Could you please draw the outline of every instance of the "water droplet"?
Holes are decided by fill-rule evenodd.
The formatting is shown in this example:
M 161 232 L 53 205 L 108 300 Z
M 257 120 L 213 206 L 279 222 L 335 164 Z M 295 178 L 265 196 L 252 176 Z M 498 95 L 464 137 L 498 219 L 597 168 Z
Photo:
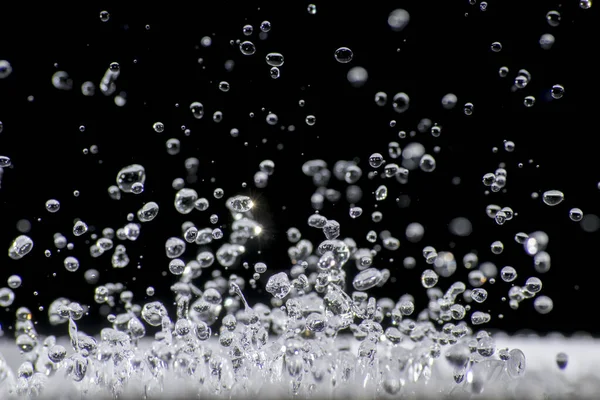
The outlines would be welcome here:
M 502 49 L 502 44 L 499 42 L 493 42 L 490 47 L 493 52 L 500 52 Z
M 556 363 L 559 369 L 563 370 L 566 369 L 568 362 L 568 360 L 569 358 L 567 354 L 563 352 L 559 352 L 556 356 Z
M 463 110 L 465 115 L 469 116 L 473 114 L 474 107 L 473 103 L 468 102 L 470 103 L 465 103 Z
M 108 22 L 110 19 L 110 15 L 108 11 L 101 11 L 100 14 L 100 20 L 103 22 Z
M 438 280 L 438 276 L 434 271 L 430 269 L 427 269 L 422 273 L 421 278 L 421 282 L 424 288 L 431 288 L 435 286 L 437 284 Z
M 551 89 L 551 94 L 552 98 L 557 99 L 561 99 L 564 95 L 565 90 L 563 86 L 558 84 L 554 85 L 553 85 Z
M 268 53 L 265 58 L 266 62 L 269 66 L 275 67 L 279 67 L 283 65 L 284 63 L 284 58 L 282 54 L 273 52 L 274 53 Z
M 353 57 L 353 53 L 349 48 L 345 47 L 340 47 L 335 51 L 334 56 L 337 61 L 341 63 L 348 63 L 352 61 Z
M 388 24 L 392 30 L 397 32 L 401 31 L 406 28 L 410 20 L 410 14 L 406 10 L 402 9 L 394 9 L 389 15 L 387 21 Z
M 561 192 L 557 190 L 550 190 L 543 193 L 543 197 L 542 198 L 544 203 L 550 206 L 555 206 L 561 203 L 564 199 L 564 194 Z
M 241 43 L 240 43 L 239 47 L 242 54 L 247 56 L 255 54 L 256 50 L 255 44 L 249 41 L 245 41 Z

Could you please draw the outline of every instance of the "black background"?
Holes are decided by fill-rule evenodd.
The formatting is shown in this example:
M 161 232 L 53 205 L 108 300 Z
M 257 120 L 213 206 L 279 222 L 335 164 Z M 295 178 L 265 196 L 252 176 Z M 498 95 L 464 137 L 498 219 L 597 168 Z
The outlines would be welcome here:
M 489 1 L 486 12 L 464 1 L 317 3 L 317 15 L 309 15 L 306 2 L 196 2 L 195 6 L 126 7 L 105 3 L 64 7 L 0 8 L 0 59 L 10 60 L 14 72 L 0 83 L 0 117 L 5 129 L 0 135 L 0 154 L 12 157 L 13 167 L 5 169 L 0 192 L 0 244 L 6 248 L 17 235 L 16 222 L 24 217 L 32 222 L 33 251 L 22 260 L 0 259 L 0 281 L 15 273 L 24 278 L 13 307 L 0 311 L 0 320 L 5 330 L 12 322 L 16 306 L 30 306 L 42 332 L 48 332 L 46 311 L 37 311 L 60 295 L 92 305 L 91 314 L 80 322 L 94 330 L 101 321 L 92 298 L 94 286 L 86 284 L 82 273 L 91 267 L 101 271 L 100 283 L 123 282 L 141 304 L 146 302 L 145 287 L 155 286 L 158 299 L 170 301 L 169 287 L 177 278 L 160 274 L 168 268 L 163 241 L 181 233 L 181 223 L 190 219 L 200 227 L 209 226 L 208 217 L 214 211 L 225 226 L 230 223 L 222 201 L 212 199 L 213 188 L 222 187 L 227 195 L 246 192 L 259 200 L 257 213 L 266 230 L 242 260 L 267 262 L 270 271 L 288 269 L 286 229 L 294 225 L 317 244 L 323 234 L 306 226 L 314 186 L 299 168 L 307 159 L 322 158 L 332 167 L 336 160 L 357 158 L 366 173 L 362 179 L 364 216 L 350 221 L 346 199 L 334 205 L 327 202 L 322 214 L 342 222 L 342 236 L 353 236 L 360 246 L 367 246 L 366 231 L 387 229 L 403 243 L 397 252 L 382 251 L 374 266 L 389 268 L 397 281 L 372 292 L 397 299 L 404 292 L 417 296 L 417 310 L 426 306 L 418 278 L 425 265 L 420 254 L 425 244 L 446 251 L 452 241 L 457 259 L 472 250 L 498 266 L 513 265 L 520 272 L 516 284 L 535 274 L 530 257 L 512 240 L 516 231 L 545 230 L 550 236 L 551 270 L 543 276 L 543 293 L 554 299 L 554 311 L 544 317 L 536 313 L 530 299 L 515 312 L 500 300 L 511 286 L 501 281 L 487 286 L 491 298 L 479 309 L 493 313 L 489 327 L 512 331 L 527 328 L 542 332 L 599 331 L 597 322 L 583 313 L 596 303 L 597 233 L 587 233 L 567 216 L 572 206 L 597 215 L 600 196 L 595 145 L 598 83 L 594 10 L 581 10 L 576 1 Z M 441 146 L 435 173 L 413 172 L 408 185 L 390 184 L 389 200 L 378 205 L 385 218 L 377 225 L 369 220 L 375 204 L 372 191 L 383 182 L 366 178 L 368 156 L 373 152 L 387 153 L 387 143 L 398 140 L 398 130 L 412 131 L 423 117 L 443 125 L 442 135 L 418 134 L 416 139 L 428 147 Z M 131 264 L 121 271 L 111 268 L 109 254 L 93 260 L 89 255 L 89 234 L 76 238 L 71 235 L 73 220 L 79 217 L 99 232 L 105 227 L 124 226 L 127 214 L 154 200 L 162 207 L 157 219 L 143 225 L 139 241 L 126 243 Z M 180 216 L 173 208 L 172 179 L 185 176 L 184 159 L 200 158 L 199 183 L 190 185 L 213 204 L 208 212 Z M 148 176 L 144 193 L 113 202 L 106 193 L 120 168 L 134 162 L 144 165 Z M 97 89 L 95 97 L 83 97 L 79 86 L 88 79 L 97 84 L 113 60 L 122 66 L 116 93 L 127 92 L 127 104 L 121 108 Z M 62 264 L 66 250 L 58 254 L 52 243 L 54 232 L 63 232 L 76 247 L 71 253 L 80 259 L 82 266 L 76 273 L 67 273 Z M 501 161 L 508 165 L 507 193 L 485 195 L 481 176 L 496 169 Z M 265 190 L 255 190 L 251 179 L 265 157 L 274 160 L 277 169 Z M 500 227 L 484 214 L 488 203 L 510 206 L 520 215 Z M 457 216 L 469 217 L 475 228 L 471 237 L 457 238 L 448 233 L 448 221 Z M 385 21 L 394 8 L 407 8 L 412 20 L 403 32 L 393 32 Z M 551 209 L 529 194 L 557 188 L 567 194 L 564 203 Z M 279 80 L 271 79 L 263 56 L 275 50 L 286 57 Z M 353 88 L 345 77 L 352 66 L 366 67 L 370 77 L 365 87 Z M 426 226 L 425 238 L 417 245 L 404 239 L 406 224 L 417 221 Z M 53 72 L 66 70 L 74 81 L 73 91 L 59 91 L 50 84 Z M 402 90 L 411 96 L 410 111 L 398 115 L 391 107 L 391 96 Z M 525 90 L 510 91 L 516 72 L 525 67 L 534 77 Z M 355 57 L 349 65 L 336 62 L 332 54 L 341 45 L 352 49 Z M 231 40 L 253 40 L 258 50 L 254 56 L 243 56 Z M 460 103 L 454 110 L 443 110 L 440 100 L 448 91 L 457 94 Z M 172 136 L 181 140 L 182 150 L 178 156 L 167 155 L 164 142 Z M 557 39 L 552 50 L 542 50 L 537 42 L 543 33 L 552 33 Z M 203 102 L 207 115 L 195 121 L 188 107 L 192 101 Z M 550 9 L 562 12 L 561 25 L 553 29 L 544 18 Z M 558 82 L 567 89 L 563 100 L 551 100 L 548 89 Z M 49 197 L 61 200 L 61 211 L 50 215 L 43 207 Z M 488 248 L 495 239 L 504 241 L 506 249 L 501 256 L 493 256 Z M 266 41 L 258 39 L 259 25 L 265 19 L 273 24 Z M 405 270 L 400 261 L 411 254 L 420 262 L 414 271 Z M 387 107 L 377 107 L 372 98 L 380 90 L 390 97 Z M 411 197 L 411 207 L 399 208 L 393 200 L 403 193 Z M 452 278 L 440 281 L 442 288 L 467 275 L 462 265 Z M 280 124 L 271 127 L 264 120 L 268 111 L 278 114 Z M 523 97 L 533 95 L 538 100 L 533 108 L 524 108 Z M 266 295 L 248 288 L 244 292 L 254 302 Z M 515 141 L 515 153 L 502 151 L 503 140 Z M 461 105 L 473 101 L 475 114 L 466 117 Z M 254 34 L 246 39 L 241 30 L 246 23 L 254 26 Z M 156 120 L 165 123 L 165 132 L 158 134 L 151 128 Z M 232 84 L 229 93 L 219 92 L 218 83 L 223 80 Z M 81 152 L 95 143 L 100 148 L 97 156 Z M 318 123 L 311 127 L 303 121 L 308 114 L 315 114 Z M 501 53 L 492 53 L 489 47 L 496 40 L 503 44 Z M 210 117 L 219 109 L 225 115 L 218 125 Z M 498 68 L 509 66 L 509 78 L 499 78 Z M 204 35 L 213 38 L 210 48 L 199 45 Z M 232 72 L 225 71 L 224 62 L 230 59 L 236 63 Z M 99 21 L 102 9 L 110 12 L 110 22 Z M 346 186 L 332 178 L 330 186 L 343 191 Z M 230 137 L 230 128 L 239 128 L 239 138 Z M 281 126 L 295 125 L 295 132 L 281 131 Z M 192 130 L 189 138 L 182 133 L 182 124 Z M 47 247 L 54 252 L 50 259 L 42 254 Z M 459 186 L 450 184 L 453 177 L 461 177 Z M 239 268 L 236 272 L 249 278 L 251 274 Z M 350 277 L 356 268 L 348 264 Z

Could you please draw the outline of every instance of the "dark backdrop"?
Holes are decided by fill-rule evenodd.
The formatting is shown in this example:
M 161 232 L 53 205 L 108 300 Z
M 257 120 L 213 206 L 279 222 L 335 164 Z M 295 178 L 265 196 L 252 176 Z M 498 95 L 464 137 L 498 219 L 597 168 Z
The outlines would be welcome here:
M 379 207 L 385 219 L 377 226 L 369 220 L 374 204 L 372 192 L 381 182 L 362 179 L 364 216 L 350 222 L 346 200 L 324 206 L 323 214 L 342 223 L 342 236 L 352 236 L 364 247 L 366 231 L 387 229 L 403 243 L 398 252 L 381 252 L 374 265 L 389 268 L 397 280 L 374 292 L 396 298 L 405 291 L 417 296 L 417 310 L 425 306 L 418 280 L 423 265 L 420 253 L 425 244 L 447 251 L 452 241 L 457 258 L 474 249 L 482 259 L 518 268 L 518 285 L 535 273 L 530 259 L 512 239 L 517 231 L 545 230 L 550 236 L 551 271 L 543 276 L 543 293 L 554 298 L 554 312 L 540 317 L 529 300 L 516 312 L 500 301 L 510 286 L 502 281 L 488 287 L 491 296 L 483 310 L 492 309 L 492 327 L 513 331 L 521 329 L 599 332 L 595 319 L 581 316 L 595 301 L 598 233 L 587 233 L 567 217 L 570 207 L 579 207 L 588 213 L 598 213 L 599 194 L 595 142 L 599 66 L 595 52 L 593 9 L 582 11 L 574 1 L 490 1 L 486 11 L 463 1 L 317 3 L 317 15 L 309 15 L 306 2 L 198 2 L 192 7 L 126 7 L 106 4 L 20 8 L 0 6 L 0 59 L 10 60 L 14 72 L 0 83 L 0 117 L 5 129 L 0 135 L 0 154 L 11 157 L 14 167 L 5 169 L 0 192 L 0 242 L 6 249 L 17 234 L 16 221 L 25 218 L 32 222 L 33 252 L 18 262 L 4 256 L 0 262 L 1 282 L 14 273 L 24 277 L 13 308 L 0 311 L 0 320 L 5 330 L 12 322 L 16 305 L 30 306 L 45 333 L 47 314 L 37 310 L 61 294 L 92 306 L 91 315 L 80 322 L 85 326 L 101 322 L 92 299 L 94 287 L 85 283 L 83 272 L 91 267 L 101 271 L 100 283 L 122 282 L 135 293 L 137 302 L 145 302 L 145 287 L 155 286 L 158 299 L 170 300 L 169 286 L 177 279 L 160 275 L 169 265 L 163 249 L 165 238 L 179 234 L 182 221 L 194 220 L 199 227 L 208 226 L 209 212 L 179 216 L 173 209 L 172 179 L 185 176 L 184 159 L 200 158 L 199 183 L 190 186 L 211 200 L 213 188 L 224 187 L 227 196 L 239 192 L 260 196 L 259 215 L 267 230 L 244 260 L 267 262 L 271 271 L 288 268 L 286 229 L 295 225 L 314 242 L 323 236 L 306 225 L 314 185 L 299 169 L 307 159 L 322 158 L 332 166 L 336 160 L 358 158 L 366 173 L 368 156 L 375 150 L 384 154 L 399 130 L 414 131 L 420 119 L 429 118 L 443 126 L 441 138 L 419 133 L 417 139 L 427 147 L 441 146 L 435 174 L 413 173 L 407 186 L 389 184 L 390 199 Z M 118 227 L 146 201 L 156 201 L 162 206 L 157 220 L 143 225 L 140 240 L 126 243 L 131 264 L 123 270 L 113 270 L 108 256 L 89 258 L 89 234 L 75 239 L 70 233 L 74 218 L 82 218 L 99 233 L 106 226 Z M 121 167 L 135 162 L 145 166 L 148 177 L 144 194 L 112 201 L 106 192 Z M 127 104 L 121 108 L 97 89 L 95 97 L 83 97 L 79 86 L 88 79 L 97 84 L 112 61 L 121 63 L 117 92 L 127 93 Z M 507 193 L 485 196 L 481 176 L 496 169 L 499 162 L 507 162 L 508 178 Z M 66 272 L 62 264 L 66 251 L 58 254 L 52 244 L 54 232 L 66 234 L 83 266 L 75 273 Z M 511 206 L 520 216 L 500 227 L 484 215 L 488 203 Z M 251 178 L 264 158 L 275 160 L 276 171 L 265 190 L 255 190 Z M 407 8 L 412 20 L 403 32 L 392 32 L 385 21 L 393 8 Z M 446 225 L 457 215 L 470 218 L 475 232 L 468 238 L 452 237 Z M 232 40 L 243 39 L 242 26 L 253 24 L 257 54 L 244 57 Z M 551 189 L 565 191 L 566 202 L 551 209 L 529 195 Z M 279 80 L 271 79 L 263 56 L 275 50 L 286 57 Z M 345 76 L 351 66 L 364 66 L 370 75 L 365 87 L 352 88 Z M 406 224 L 417 221 L 426 227 L 425 239 L 415 246 L 403 238 Z M 400 116 L 391 109 L 391 97 L 401 90 L 411 95 L 411 109 Z M 53 72 L 67 70 L 74 82 L 73 91 L 59 91 L 50 84 Z M 525 68 L 534 76 L 527 88 L 514 93 L 509 89 L 518 69 Z M 340 46 L 351 47 L 355 57 L 349 65 L 336 62 L 332 54 Z M 460 104 L 452 111 L 442 109 L 440 100 L 448 91 L 457 94 Z M 182 150 L 178 156 L 167 155 L 164 142 L 172 136 L 181 140 Z M 542 50 L 537 42 L 543 33 L 552 33 L 557 39 L 551 51 Z M 193 100 L 205 104 L 206 116 L 195 121 L 188 107 Z M 554 9 L 562 13 L 561 25 L 553 28 L 544 20 L 547 12 Z M 564 99 L 551 101 L 548 90 L 558 82 L 566 88 Z M 48 198 L 61 200 L 61 212 L 51 215 L 43 209 Z M 406 255 L 417 257 L 420 267 L 409 272 L 400 265 Z M 495 240 L 504 240 L 506 251 L 493 258 L 488 246 Z M 259 25 L 265 19 L 273 24 L 266 41 L 258 39 Z M 376 107 L 373 98 L 378 90 L 391 96 L 387 107 Z M 400 209 L 393 200 L 403 193 L 411 197 L 411 206 Z M 227 224 L 223 204 L 213 200 L 211 209 Z M 268 110 L 278 114 L 279 124 L 273 127 L 264 122 Z M 524 95 L 534 95 L 538 102 L 529 110 L 523 106 Z M 476 105 L 473 116 L 464 115 L 461 105 L 470 101 Z M 516 141 L 513 154 L 502 150 L 503 139 Z M 216 86 L 222 79 L 232 84 L 229 93 L 221 93 Z M 151 127 L 156 120 L 165 123 L 166 131 L 158 135 Z M 218 109 L 224 113 L 223 123 L 215 124 L 210 116 Z M 307 114 L 316 114 L 317 122 L 312 128 L 303 122 Z M 498 69 L 505 64 L 510 68 L 509 78 L 499 78 Z M 489 51 L 494 40 L 504 44 L 500 54 Z M 245 294 L 255 301 L 265 294 L 248 289 Z M 99 12 L 108 9 L 111 21 L 100 22 Z M 100 151 L 95 155 L 81 153 L 95 143 Z M 213 38 L 211 47 L 199 43 L 204 35 Z M 231 73 L 224 69 L 226 59 L 236 62 Z M 332 178 L 331 186 L 341 190 L 346 186 Z M 461 266 L 454 278 L 465 279 L 466 272 Z M 230 137 L 230 128 L 239 128 L 239 138 Z M 295 125 L 295 132 L 281 131 L 281 126 Z M 192 130 L 189 138 L 182 133 L 181 125 Z M 50 259 L 42 253 L 47 247 L 54 252 Z M 452 177 L 461 177 L 459 186 L 451 185 Z M 442 280 L 443 289 L 454 280 Z

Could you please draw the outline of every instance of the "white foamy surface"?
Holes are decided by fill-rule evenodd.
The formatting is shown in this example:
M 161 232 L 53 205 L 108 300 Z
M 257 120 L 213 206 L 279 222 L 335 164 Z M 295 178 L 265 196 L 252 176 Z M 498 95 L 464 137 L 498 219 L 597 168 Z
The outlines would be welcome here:
M 468 373 L 461 384 L 456 384 L 453 379 L 451 367 L 444 357 L 446 348 L 442 347 L 442 355 L 432 363 L 430 379 L 413 382 L 407 381 L 398 393 L 390 396 L 380 385 L 359 381 L 347 382 L 334 388 L 329 385 L 327 389 L 315 391 L 312 395 L 304 392 L 295 397 L 291 394 L 289 380 L 284 379 L 279 383 L 267 382 L 252 378 L 239 387 L 211 394 L 209 383 L 197 381 L 192 377 L 183 377 L 167 370 L 160 379 L 131 379 L 119 397 L 124 399 L 145 398 L 255 398 L 259 399 L 290 398 L 344 398 L 348 399 L 399 398 L 415 399 L 420 398 L 529 399 L 600 398 L 600 340 L 590 338 L 538 337 L 510 336 L 495 334 L 496 354 L 488 359 L 498 360 L 498 350 L 504 348 L 522 350 L 526 357 L 526 367 L 524 377 L 511 380 L 506 373 L 506 368 L 502 371 L 490 372 L 489 381 L 479 389 L 474 388 Z M 114 398 L 91 384 L 87 377 L 81 382 L 73 382 L 60 371 L 48 379 L 39 398 L 59 399 Z M 0 352 L 13 373 L 24 360 L 16 346 L 6 338 L 0 342 Z M 9 386 L 15 383 L 14 377 L 0 375 L 0 399 L 23 398 L 10 391 Z M 569 358 L 568 365 L 561 371 L 556 364 L 556 354 L 565 352 Z M 214 350 L 215 354 L 223 350 L 215 339 L 205 343 Z M 346 343 L 350 344 L 349 352 L 356 354 L 358 342 L 350 338 Z M 140 343 L 140 349 L 146 348 L 152 343 L 149 339 Z M 384 354 L 386 350 L 380 350 L 377 355 Z M 410 349 L 411 343 L 403 345 Z M 87 393 L 82 389 L 87 385 Z

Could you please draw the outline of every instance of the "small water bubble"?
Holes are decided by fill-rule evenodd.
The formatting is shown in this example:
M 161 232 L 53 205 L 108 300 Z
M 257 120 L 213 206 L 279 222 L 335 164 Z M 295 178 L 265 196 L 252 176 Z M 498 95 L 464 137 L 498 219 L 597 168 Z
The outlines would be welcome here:
M 430 269 L 427 269 L 422 273 L 421 278 L 421 282 L 424 288 L 431 288 L 435 286 L 437 284 L 438 280 L 438 276 L 434 271 Z
M 548 23 L 551 27 L 558 27 L 561 21 L 561 15 L 558 11 L 552 10 L 553 11 L 549 11 L 546 15 L 546 19 Z
M 551 298 L 547 296 L 538 296 L 534 301 L 534 307 L 536 311 L 540 314 L 547 314 L 552 311 L 553 307 L 553 302 Z
M 553 99 L 561 99 L 564 95 L 565 90 L 563 86 L 558 84 L 556 84 L 552 86 L 551 91 L 551 95 Z
M 364 67 L 357 66 L 350 69 L 347 74 L 347 79 L 353 87 L 362 87 L 367 82 L 368 78 L 368 72 Z
M 385 106 L 387 103 L 387 94 L 384 92 L 377 92 L 374 99 L 376 104 L 377 105 L 381 107 L 381 106 Z
M 65 258 L 64 263 L 65 269 L 70 272 L 74 272 L 78 270 L 80 265 L 78 259 L 74 257 L 70 256 Z
M 583 219 L 583 212 L 581 209 L 577 208 L 572 208 L 569 212 L 569 218 L 573 221 L 579 222 L 580 221 Z
M 284 58 L 282 54 L 281 53 L 271 52 L 273 53 L 268 53 L 265 58 L 266 63 L 270 66 L 275 67 L 281 67 L 284 63 Z
M 499 72 L 499 76 L 503 78 L 507 76 L 508 76 L 509 70 L 509 68 L 505 66 L 504 66 L 500 68 L 498 74 Z
M 586 10 L 591 8 L 592 4 L 592 0 L 580 0 L 579 3 L 579 7 Z
M 559 352 L 556 356 L 556 363 L 559 369 L 563 370 L 566 369 L 568 362 L 569 358 L 567 354 L 563 352 Z
M 382 201 L 386 199 L 388 194 L 388 191 L 387 186 L 383 185 L 381 185 L 376 189 L 375 194 L 375 199 L 378 201 Z
M 353 57 L 353 51 L 346 47 L 340 47 L 335 51 L 334 56 L 336 60 L 337 61 L 341 63 L 348 63 L 352 61 Z
M 550 190 L 545 192 L 544 192 L 542 197 L 543 201 L 546 205 L 553 206 L 560 204 L 564 199 L 564 194 L 561 192 L 557 190 Z
M 255 54 L 256 50 L 255 44 L 250 41 L 245 41 L 241 43 L 240 43 L 239 47 L 242 54 L 247 56 Z
M 164 132 L 164 130 L 165 128 L 163 123 L 161 122 L 156 122 L 153 124 L 153 128 L 155 132 L 160 133 Z
M 408 110 L 408 109 L 410 105 L 410 98 L 406 93 L 402 92 L 398 93 L 393 97 L 393 101 L 392 105 L 394 110 L 398 113 L 403 113 Z
M 269 72 L 272 79 L 278 79 L 280 76 L 280 69 L 277 67 L 272 67 Z
M 73 234 L 76 236 L 80 236 L 84 234 L 88 231 L 88 227 L 86 223 L 80 220 L 76 222 L 73 227 Z
M 536 100 L 534 96 L 526 96 L 523 101 L 524 105 L 529 108 L 534 106 Z
M 108 11 L 101 11 L 100 14 L 100 20 L 103 22 L 108 22 L 110 19 L 110 15 Z
M 357 274 L 354 278 L 352 283 L 354 288 L 359 291 L 365 291 L 374 287 L 378 285 L 382 278 L 382 275 L 380 271 L 374 268 L 367 268 Z
M 408 24 L 410 20 L 410 14 L 406 10 L 398 8 L 392 11 L 389 15 L 387 21 L 388 24 L 392 30 L 398 32 L 403 30 Z
M 473 114 L 474 107 L 473 103 L 467 102 L 469 103 L 465 103 L 463 110 L 465 115 L 469 116 Z
M 504 147 L 505 151 L 509 152 L 513 152 L 515 149 L 515 143 L 512 141 L 505 141 L 504 143 Z
M 7 283 L 9 287 L 9 288 L 14 289 L 18 288 L 21 286 L 22 280 L 20 276 L 18 275 L 12 275 L 7 279 Z
M 316 117 L 313 115 L 308 115 L 307 117 L 306 115 L 305 121 L 307 125 L 311 126 L 315 125 L 316 121 Z
M 493 42 L 490 47 L 493 52 L 500 52 L 502 49 L 502 44 L 499 42 Z
M 248 24 L 243 26 L 242 31 L 245 36 L 250 36 L 253 32 L 253 26 Z
M 270 22 L 265 20 L 266 21 L 261 22 L 260 26 L 260 30 L 263 32 L 268 32 L 271 30 L 272 26 Z
M 514 267 L 508 266 L 506 266 L 501 269 L 500 274 L 502 280 L 506 282 L 510 282 L 514 281 L 517 277 L 517 272 Z
M 285 272 L 281 272 L 271 276 L 268 280 L 265 290 L 270 293 L 275 297 L 279 299 L 283 299 L 288 295 L 291 290 L 291 285 L 288 277 Z
M 51 213 L 55 213 L 55 212 L 59 211 L 60 207 L 60 202 L 57 200 L 53 199 L 49 199 L 45 204 L 46 210 Z
M 493 254 L 500 254 L 503 252 L 504 248 L 504 246 L 502 242 L 500 241 L 494 241 L 491 245 L 491 250 Z
M 436 166 L 436 161 L 434 157 L 428 154 L 426 154 L 421 157 L 419 164 L 420 169 L 425 172 L 432 172 L 435 170 Z
M 486 290 L 481 288 L 474 288 L 471 292 L 470 298 L 479 303 L 483 303 L 487 298 L 488 294 Z
M 458 99 L 456 95 L 452 93 L 448 93 L 442 97 L 441 104 L 442 102 L 442 107 L 447 110 L 453 109 L 456 105 L 458 103 Z
M 522 377 L 525 373 L 526 367 L 526 359 L 524 353 L 519 349 L 512 349 L 509 353 L 509 358 L 506 362 L 506 370 L 509 376 L 514 379 Z
M 183 274 L 185 268 L 185 264 L 184 261 L 178 258 L 177 258 L 170 260 L 169 267 L 169 271 L 174 275 L 179 275 Z
M 349 209 L 349 213 L 350 217 L 354 219 L 360 217 L 358 216 L 362 215 L 363 209 L 360 207 L 352 207 Z
M 545 50 L 550 50 L 554 44 L 555 42 L 555 38 L 552 34 L 546 33 L 541 36 L 539 40 L 540 47 Z
M 221 81 L 218 86 L 220 91 L 224 92 L 228 92 L 230 89 L 230 85 L 229 83 L 225 81 Z

